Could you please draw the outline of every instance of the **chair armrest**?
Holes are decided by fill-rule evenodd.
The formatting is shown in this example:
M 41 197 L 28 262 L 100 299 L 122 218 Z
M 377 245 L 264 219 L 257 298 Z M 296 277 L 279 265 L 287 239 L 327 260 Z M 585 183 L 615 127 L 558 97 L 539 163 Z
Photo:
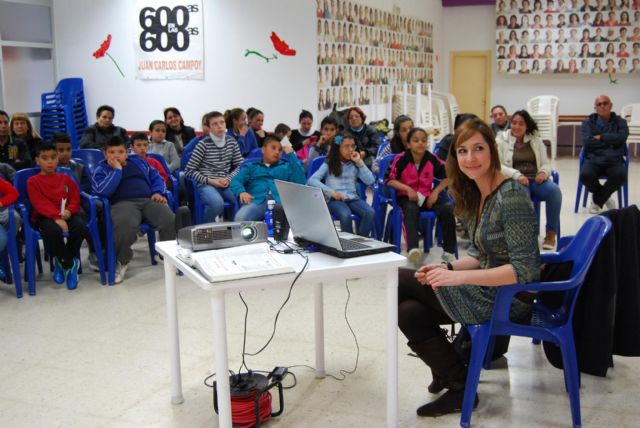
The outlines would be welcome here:
M 493 320 L 503 322 L 509 321 L 509 315 L 512 301 L 517 293 L 522 292 L 561 291 L 568 290 L 574 288 L 578 285 L 576 281 L 569 279 L 570 280 L 557 281 L 540 283 L 540 282 L 533 283 L 508 285 L 499 287 L 494 304 L 493 315 Z

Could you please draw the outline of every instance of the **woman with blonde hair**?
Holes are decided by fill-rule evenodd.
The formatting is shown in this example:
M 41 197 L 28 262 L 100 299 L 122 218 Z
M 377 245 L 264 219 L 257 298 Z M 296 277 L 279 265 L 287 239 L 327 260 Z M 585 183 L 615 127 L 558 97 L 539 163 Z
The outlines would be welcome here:
M 27 114 L 25 113 L 13 113 L 10 124 L 11 133 L 12 137 L 21 139 L 27 147 L 31 155 L 31 159 L 35 159 L 37 146 L 43 141 L 38 133 L 34 128 Z

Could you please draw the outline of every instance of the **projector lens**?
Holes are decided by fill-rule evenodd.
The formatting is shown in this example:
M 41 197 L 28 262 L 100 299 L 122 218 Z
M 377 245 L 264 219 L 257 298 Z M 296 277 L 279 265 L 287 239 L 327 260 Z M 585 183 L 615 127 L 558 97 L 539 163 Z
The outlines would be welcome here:
M 243 226 L 240 231 L 241 237 L 246 241 L 251 241 L 255 239 L 257 235 L 257 232 L 255 228 L 251 226 Z

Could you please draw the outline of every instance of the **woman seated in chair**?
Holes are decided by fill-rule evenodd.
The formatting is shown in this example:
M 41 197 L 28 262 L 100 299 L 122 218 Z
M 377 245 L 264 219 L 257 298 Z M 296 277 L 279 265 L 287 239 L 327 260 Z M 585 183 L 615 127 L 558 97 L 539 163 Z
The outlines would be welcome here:
M 481 119 L 471 119 L 464 122 L 456 131 L 446 166 L 449 190 L 456 201 L 454 212 L 464 223 L 473 238 L 466 257 L 446 263 L 425 265 L 416 271 L 402 268 L 399 273 L 399 327 L 408 340 L 409 347 L 431 368 L 433 379 L 428 391 L 434 393 L 449 389 L 436 400 L 417 408 L 418 415 L 434 417 L 461 411 L 467 370 L 439 325 L 459 322 L 465 325 L 483 323 L 490 319 L 498 286 L 537 281 L 540 275 L 535 214 L 528 194 L 520 184 L 501 173 L 500 160 L 492 131 Z M 511 319 L 520 322 L 529 322 L 531 305 L 515 298 L 511 308 Z
M 512 178 L 528 188 L 531 195 L 537 199 L 545 202 L 546 210 L 546 234 L 541 247 L 545 250 L 554 250 L 556 246 L 556 240 L 560 227 L 560 215 L 562 196 L 559 186 L 550 179 L 551 173 L 551 167 L 547 155 L 547 149 L 538 133 L 538 128 L 536 123 L 526 110 L 518 110 L 512 116 L 510 130 L 498 135 L 496 140 L 502 164 L 502 172 L 507 176 Z
M 348 134 L 342 136 L 336 136 L 333 141 L 333 146 L 328 155 L 326 160 L 314 174 L 308 180 L 309 185 L 321 188 L 327 199 L 330 212 L 340 221 L 342 231 L 353 233 L 352 214 L 357 214 L 360 218 L 357 234 L 369 237 L 374 217 L 374 210 L 358 192 L 358 179 L 370 186 L 374 183 L 374 176 L 364 163 L 358 153 L 354 137 Z

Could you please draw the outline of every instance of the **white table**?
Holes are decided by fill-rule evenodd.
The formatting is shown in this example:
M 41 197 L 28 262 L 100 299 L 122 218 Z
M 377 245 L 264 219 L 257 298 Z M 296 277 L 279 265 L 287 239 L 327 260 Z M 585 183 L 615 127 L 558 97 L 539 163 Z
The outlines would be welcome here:
M 398 413 L 397 358 L 397 308 L 398 304 L 397 287 L 397 269 L 406 264 L 406 258 L 392 252 L 347 259 L 341 259 L 321 253 L 309 253 L 309 265 L 295 286 L 308 285 L 314 286 L 315 307 L 315 355 L 316 377 L 325 377 L 323 293 L 323 284 L 348 279 L 369 277 L 384 278 L 386 285 L 387 315 L 387 362 L 386 366 L 387 386 L 387 427 L 397 427 Z M 225 301 L 225 294 L 235 292 L 269 287 L 290 285 L 295 277 L 294 273 L 211 283 L 193 269 L 176 257 L 178 245 L 174 240 L 156 243 L 156 249 L 164 258 L 164 265 L 167 312 L 171 360 L 171 402 L 178 405 L 184 401 L 182 390 L 177 303 L 175 285 L 175 268 L 179 269 L 192 281 L 204 290 L 209 292 L 213 315 L 214 347 L 216 366 L 216 373 L 224 374 L 228 373 L 228 358 Z M 220 427 L 232 428 L 229 377 L 222 374 L 217 379 L 219 422 Z M 282 255 L 299 273 L 304 264 L 303 258 L 296 254 Z

